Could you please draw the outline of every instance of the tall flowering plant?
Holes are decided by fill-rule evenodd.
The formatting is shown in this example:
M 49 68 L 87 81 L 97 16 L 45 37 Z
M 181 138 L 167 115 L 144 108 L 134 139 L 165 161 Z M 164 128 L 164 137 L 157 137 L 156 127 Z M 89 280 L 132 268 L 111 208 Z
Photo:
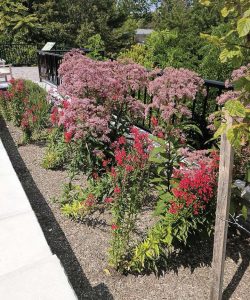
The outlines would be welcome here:
M 67 99 L 62 99 L 59 101 L 54 102 L 50 118 L 53 127 L 58 136 L 57 143 L 53 138 L 49 143 L 46 155 L 44 159 L 44 165 L 53 166 L 58 166 L 57 162 L 68 162 L 72 179 L 77 171 L 83 168 L 91 173 L 96 169 L 101 167 L 101 162 L 105 151 L 108 152 L 108 148 L 111 142 L 109 135 L 110 133 L 109 123 L 110 117 L 101 105 L 96 105 L 96 101 L 94 99 L 86 98 L 82 99 L 75 97 L 67 97 Z M 54 163 L 49 161 L 51 156 L 57 158 Z M 58 159 L 63 154 L 65 158 Z M 63 150 L 67 148 L 67 153 Z
M 189 140 L 189 136 L 194 136 L 194 134 L 201 134 L 200 130 L 191 119 L 192 115 L 191 109 L 193 105 L 193 102 L 199 93 L 204 93 L 204 81 L 194 72 L 183 68 L 177 69 L 170 67 L 164 69 L 162 75 L 157 77 L 149 83 L 149 92 L 152 97 L 152 103 L 146 107 L 146 115 L 148 115 L 150 111 L 153 116 L 151 120 L 154 135 L 167 141 L 167 149 L 183 147 L 187 142 L 194 142 Z M 172 156 L 169 152 L 168 157 Z
M 50 105 L 46 102 L 46 92 L 40 87 L 36 84 L 28 80 L 16 79 L 18 80 L 10 80 L 10 87 L 7 91 L 2 93 L 0 97 L 0 105 L 2 108 L 3 115 L 5 115 L 8 120 L 12 120 L 16 126 L 20 127 L 23 131 L 24 135 L 24 141 L 29 141 L 31 137 L 32 133 L 37 132 L 38 133 L 44 128 L 48 125 L 48 121 Z
M 23 115 L 25 112 L 25 105 L 27 102 L 27 94 L 23 80 L 14 80 L 14 79 L 10 81 L 11 86 L 10 87 L 7 91 L 3 92 L 2 93 L 2 101 L 1 99 L 2 104 L 2 108 L 3 112 L 5 110 L 10 112 L 9 119 L 11 119 L 14 123 L 14 125 L 19 126 L 21 125 Z
M 65 55 L 63 62 L 59 69 L 59 74 L 63 80 L 59 90 L 64 95 L 77 97 L 80 99 L 89 98 L 94 100 L 96 106 L 102 106 L 108 116 L 112 117 L 117 129 L 117 126 L 121 119 L 121 118 L 143 116 L 144 112 L 144 106 L 141 101 L 137 100 L 133 95 L 133 91 L 146 87 L 148 80 L 148 74 L 145 68 L 139 65 L 132 63 L 127 63 L 127 64 L 116 61 L 97 61 L 83 55 L 83 53 L 77 50 L 73 50 Z
M 189 237 L 198 233 L 205 233 L 210 234 L 212 230 L 215 210 L 215 196 L 217 184 L 218 166 L 219 155 L 215 152 L 210 154 L 203 152 L 186 152 L 187 155 L 183 156 L 183 162 L 179 164 L 179 167 L 174 169 L 172 178 L 173 186 L 169 192 L 162 194 L 156 208 L 155 213 L 160 218 L 151 229 L 145 239 L 134 248 L 131 260 L 128 264 L 128 269 L 138 272 L 147 269 L 157 271 L 159 266 L 167 263 L 166 256 L 187 243 Z
M 147 86 L 147 73 L 145 68 L 135 64 L 124 64 L 120 62 L 102 61 L 96 61 L 83 55 L 82 51 L 74 50 L 66 54 L 60 67 L 59 73 L 62 79 L 62 83 L 59 90 L 63 97 L 58 101 L 54 101 L 54 106 L 52 110 L 51 119 L 54 126 L 61 128 L 65 137 L 65 142 L 74 145 L 79 144 L 77 153 L 86 152 L 83 156 L 89 158 L 91 169 L 101 167 L 96 165 L 103 156 L 110 156 L 109 151 L 110 144 L 115 141 L 117 137 L 125 132 L 127 132 L 132 119 L 143 116 L 145 107 L 142 102 L 135 98 L 134 91 Z
M 170 67 L 168 67 L 163 70 L 163 74 L 152 81 L 149 85 L 149 93 L 153 96 L 153 100 L 151 105 L 149 105 L 149 108 L 156 108 L 160 110 L 161 116 L 165 122 L 172 122 L 174 117 L 179 119 L 184 116 L 191 117 L 191 113 L 190 106 L 195 98 L 197 93 L 203 89 L 204 81 L 194 72 L 183 68 L 177 69 Z
M 138 215 L 145 200 L 149 193 L 150 189 L 149 185 L 150 183 L 149 178 L 150 180 L 151 165 L 149 161 L 149 154 L 152 148 L 152 144 L 147 134 L 141 132 L 136 128 L 132 128 L 131 133 L 133 140 L 130 144 L 124 137 L 120 137 L 114 145 L 115 162 L 115 166 L 111 167 L 110 174 L 112 178 L 113 196 L 105 199 L 104 201 L 112 206 L 113 223 L 111 227 L 113 234 L 113 238 L 111 242 L 111 247 L 109 252 L 110 256 L 110 264 L 117 268 L 124 268 L 124 264 L 126 264 L 126 256 L 133 245 L 133 233 L 135 229 Z
M 204 81 L 194 72 L 184 69 L 166 68 L 163 72 L 162 76 L 155 78 L 149 85 L 149 91 L 153 98 L 152 103 L 147 107 L 147 111 L 152 110 L 154 115 L 151 118 L 151 123 L 153 128 L 153 132 L 155 136 L 153 139 L 158 146 L 153 149 L 150 156 L 150 161 L 157 165 L 157 177 L 153 180 L 160 188 L 160 193 L 163 194 L 170 191 L 172 187 L 172 176 L 174 168 L 179 164 L 181 156 L 178 153 L 178 149 L 183 148 L 188 142 L 186 133 L 189 131 L 195 132 L 193 131 L 199 132 L 199 129 L 193 124 L 186 123 L 191 116 L 191 112 L 190 108 L 197 94 L 203 90 Z
M 4 91 L 0 90 L 0 112 L 3 117 L 8 121 L 12 120 L 11 119 L 11 115 L 10 102 L 10 96 L 8 91 Z

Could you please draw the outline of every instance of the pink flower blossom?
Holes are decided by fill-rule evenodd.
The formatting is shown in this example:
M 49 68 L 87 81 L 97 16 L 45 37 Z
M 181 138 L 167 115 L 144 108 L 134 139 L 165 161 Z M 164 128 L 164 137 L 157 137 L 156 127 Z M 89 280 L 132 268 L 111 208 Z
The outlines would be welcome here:
M 194 72 L 183 68 L 177 69 L 169 67 L 164 70 L 162 76 L 157 77 L 149 83 L 149 92 L 153 97 L 153 102 L 147 107 L 146 114 L 150 108 L 156 108 L 160 110 L 164 120 L 169 121 L 173 115 L 174 115 L 178 112 L 181 116 L 191 117 L 191 112 L 187 106 L 187 102 L 194 100 L 198 92 L 203 90 L 204 81 Z
M 235 100 L 239 97 L 240 93 L 241 92 L 235 91 L 227 91 L 225 92 L 216 98 L 216 100 L 219 105 L 223 105 L 224 104 L 228 101 L 231 100 Z

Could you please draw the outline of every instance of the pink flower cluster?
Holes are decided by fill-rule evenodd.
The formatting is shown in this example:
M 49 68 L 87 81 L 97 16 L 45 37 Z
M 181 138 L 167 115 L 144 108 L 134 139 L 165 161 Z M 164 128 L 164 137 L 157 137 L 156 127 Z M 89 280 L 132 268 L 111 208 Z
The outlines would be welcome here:
M 220 105 L 224 105 L 227 101 L 232 100 L 234 100 L 238 98 L 240 94 L 240 92 L 238 91 L 228 91 L 226 92 L 225 92 L 216 98 L 217 103 Z
M 228 87 L 232 86 L 232 84 L 233 84 L 240 79 L 240 78 L 245 77 L 250 74 L 250 64 L 248 64 L 248 65 L 240 67 L 239 69 L 233 71 L 230 79 L 225 81 L 225 86 Z M 241 95 L 242 94 L 241 91 L 227 91 L 223 93 L 223 94 L 216 98 L 216 100 L 219 105 L 223 105 L 224 104 L 228 101 L 230 100 L 234 100 L 238 99 Z
M 179 155 L 181 155 L 182 156 L 184 161 L 185 161 L 184 166 L 187 165 L 192 166 L 192 168 L 196 166 L 199 166 L 200 162 L 202 162 L 207 165 L 211 164 L 211 158 L 209 155 L 209 150 L 201 150 L 191 151 L 190 148 L 180 148 L 178 151 Z
M 59 74 L 63 80 L 59 90 L 63 94 L 71 97 L 73 96 L 81 99 L 86 98 L 95 99 L 97 105 L 102 105 L 110 113 L 120 108 L 121 105 L 126 106 L 131 113 L 143 115 L 144 111 L 144 105 L 132 96 L 132 91 L 137 91 L 141 88 L 146 87 L 148 80 L 148 74 L 145 68 L 137 64 L 132 63 L 126 64 L 116 61 L 97 61 L 86 57 L 80 50 L 73 50 L 66 54 L 59 69 Z
M 108 124 L 109 124 L 109 115 L 107 115 L 102 105 L 97 106 L 94 99 L 90 99 L 86 98 L 81 99 L 73 97 L 69 100 L 64 100 L 61 107 L 54 107 L 52 111 L 51 117 L 51 121 L 57 125 L 64 127 L 65 137 L 65 141 L 69 143 L 72 139 L 76 140 L 83 139 L 89 135 L 100 140 L 105 142 L 109 141 L 108 136 L 107 136 L 110 131 Z
M 226 81 L 225 84 L 226 87 L 228 87 L 234 82 L 235 82 L 241 78 L 247 76 L 250 72 L 250 63 L 245 66 L 242 66 L 238 69 L 234 70 L 231 75 L 231 79 Z
M 194 100 L 198 92 L 202 90 L 204 82 L 195 72 L 183 68 L 177 69 L 170 67 L 163 70 L 163 75 L 156 78 L 153 81 L 149 83 L 149 92 L 153 97 L 153 102 L 149 105 L 148 109 L 151 107 L 160 109 L 162 118 L 166 121 L 170 120 L 172 116 L 177 114 L 181 116 L 191 117 L 191 112 L 188 107 L 188 102 Z
M 110 123 L 112 118 L 117 117 L 125 112 L 131 117 L 144 116 L 145 105 L 133 96 L 133 92 L 138 90 L 146 86 L 148 81 L 148 75 L 146 69 L 139 65 L 135 64 L 125 64 L 115 61 L 96 61 L 86 57 L 80 50 L 72 50 L 65 55 L 62 63 L 59 69 L 59 73 L 62 79 L 62 83 L 59 89 L 64 98 L 60 100 L 57 96 L 52 98 L 54 105 L 51 116 L 52 123 L 58 126 L 63 125 L 65 134 L 65 141 L 69 142 L 73 139 L 74 140 L 80 139 L 90 135 L 93 137 L 105 142 L 109 142 Z

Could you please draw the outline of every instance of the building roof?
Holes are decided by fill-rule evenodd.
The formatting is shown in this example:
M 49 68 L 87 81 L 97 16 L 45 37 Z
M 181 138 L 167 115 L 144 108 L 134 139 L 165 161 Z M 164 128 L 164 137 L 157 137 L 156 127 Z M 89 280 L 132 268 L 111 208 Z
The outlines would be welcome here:
M 140 28 L 136 30 L 136 35 L 148 35 L 152 33 L 153 31 L 153 29 L 146 29 Z

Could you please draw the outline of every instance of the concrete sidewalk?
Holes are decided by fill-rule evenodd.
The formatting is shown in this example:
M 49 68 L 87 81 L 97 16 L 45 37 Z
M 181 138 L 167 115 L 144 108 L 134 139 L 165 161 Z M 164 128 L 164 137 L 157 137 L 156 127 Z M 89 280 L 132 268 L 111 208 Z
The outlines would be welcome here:
M 13 78 L 14 77 L 16 79 L 20 78 L 25 79 L 31 80 L 35 82 L 39 82 L 39 73 L 38 68 L 37 66 L 31 67 L 27 67 L 23 66 L 25 67 L 12 67 Z
M 14 170 L 2 143 L 0 139 L 0 299 L 5 300 L 32 300 L 36 299 L 43 300 L 66 300 L 77 299 L 75 294 L 69 282 L 62 266 L 58 258 L 52 254 L 35 215 L 19 180 Z

